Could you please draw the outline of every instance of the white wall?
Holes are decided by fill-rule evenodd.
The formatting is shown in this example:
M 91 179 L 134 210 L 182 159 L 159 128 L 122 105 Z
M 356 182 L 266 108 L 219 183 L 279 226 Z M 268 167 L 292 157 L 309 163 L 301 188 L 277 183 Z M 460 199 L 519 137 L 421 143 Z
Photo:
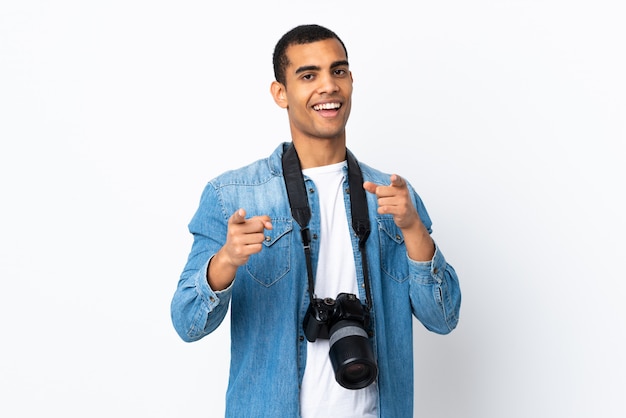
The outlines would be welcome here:
M 269 1 L 259 2 L 147 1 L 135 0 L 96 2 L 64 1 L 3 1 L 0 6 L 0 315 L 2 338 L 0 362 L 1 417 L 65 416 L 79 417 L 146 417 L 221 416 L 227 376 L 228 326 L 192 345 L 178 339 L 169 320 L 169 303 L 192 240 L 186 229 L 205 182 L 218 173 L 267 155 L 279 141 L 288 139 L 286 115 L 270 100 L 271 52 L 281 33 L 300 23 L 320 23 L 334 29 L 347 44 L 355 83 L 353 113 L 348 129 L 348 144 L 360 160 L 409 178 L 421 194 L 434 221 L 434 236 L 459 274 L 464 296 L 460 326 L 449 336 L 434 335 L 415 324 L 416 416 L 433 418 L 622 417 L 626 415 L 624 231 L 624 149 L 626 134 L 625 8 L 620 1 L 489 1 L 403 2 Z

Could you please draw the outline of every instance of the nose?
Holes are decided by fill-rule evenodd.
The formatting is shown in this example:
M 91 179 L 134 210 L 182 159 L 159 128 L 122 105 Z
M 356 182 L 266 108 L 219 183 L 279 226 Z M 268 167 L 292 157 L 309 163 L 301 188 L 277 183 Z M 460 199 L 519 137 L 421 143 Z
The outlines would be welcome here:
M 320 75 L 319 79 L 318 94 L 324 94 L 324 93 L 328 94 L 336 92 L 340 89 L 335 79 L 332 74 L 327 74 L 325 75 Z

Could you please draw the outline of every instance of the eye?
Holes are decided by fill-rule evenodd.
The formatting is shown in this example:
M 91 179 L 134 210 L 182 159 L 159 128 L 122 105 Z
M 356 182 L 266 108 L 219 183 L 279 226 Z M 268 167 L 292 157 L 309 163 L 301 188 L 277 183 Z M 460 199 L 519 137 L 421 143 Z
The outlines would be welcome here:
M 335 69 L 334 72 L 335 75 L 338 76 L 344 76 L 348 74 L 348 71 L 345 69 Z
M 313 79 L 314 78 L 314 74 L 312 74 L 308 73 L 310 74 L 305 74 L 300 77 L 304 80 L 308 80 L 309 81 Z

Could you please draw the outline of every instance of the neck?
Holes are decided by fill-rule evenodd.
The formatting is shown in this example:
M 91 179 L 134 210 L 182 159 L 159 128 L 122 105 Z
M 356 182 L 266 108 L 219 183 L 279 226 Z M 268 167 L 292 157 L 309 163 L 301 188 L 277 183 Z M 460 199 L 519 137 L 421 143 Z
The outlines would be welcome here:
M 294 138 L 293 143 L 299 157 L 301 168 L 304 169 L 329 165 L 341 162 L 346 159 L 346 149 L 345 140 L 341 141 L 333 140 L 316 139 L 308 140 L 295 140 Z

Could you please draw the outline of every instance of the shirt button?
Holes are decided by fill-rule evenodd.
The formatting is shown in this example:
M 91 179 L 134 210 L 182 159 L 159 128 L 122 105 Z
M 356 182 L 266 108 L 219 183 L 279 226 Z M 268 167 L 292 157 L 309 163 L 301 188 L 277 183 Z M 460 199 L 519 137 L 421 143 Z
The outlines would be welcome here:
M 312 193 L 316 192 L 315 191 L 313 188 L 309 188 L 309 192 Z
M 315 241 L 318 237 L 318 235 L 317 234 L 313 234 L 313 239 L 315 239 Z
M 271 237 L 268 235 L 265 236 L 265 241 L 267 242 L 271 241 Z
M 304 336 L 300 335 L 299 337 L 299 341 L 304 341 Z
M 438 273 L 438 269 L 436 266 L 433 270 L 433 273 L 436 274 Z

